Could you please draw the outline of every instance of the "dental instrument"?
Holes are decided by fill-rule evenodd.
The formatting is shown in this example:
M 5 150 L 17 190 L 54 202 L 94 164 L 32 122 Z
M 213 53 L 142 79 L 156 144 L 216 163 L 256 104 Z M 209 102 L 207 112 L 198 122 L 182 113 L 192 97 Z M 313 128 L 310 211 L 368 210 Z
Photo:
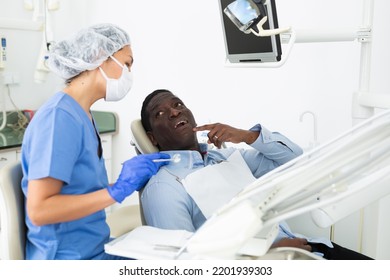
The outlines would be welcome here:
M 181 161 L 181 155 L 179 154 L 174 154 L 172 158 L 168 159 L 157 159 L 151 160 L 154 162 L 170 162 L 177 163 Z

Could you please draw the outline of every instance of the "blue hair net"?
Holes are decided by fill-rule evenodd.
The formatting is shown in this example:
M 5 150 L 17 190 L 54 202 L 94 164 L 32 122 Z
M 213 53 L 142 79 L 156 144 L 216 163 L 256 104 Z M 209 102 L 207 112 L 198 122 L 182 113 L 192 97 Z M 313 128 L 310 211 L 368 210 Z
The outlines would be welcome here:
M 95 69 L 101 65 L 107 58 L 125 46 L 130 44 L 130 39 L 128 34 L 122 29 L 112 24 L 97 24 L 81 30 L 69 39 L 64 40 L 54 44 L 50 49 L 47 61 L 47 66 L 56 74 L 66 80 L 76 76 L 82 72 Z

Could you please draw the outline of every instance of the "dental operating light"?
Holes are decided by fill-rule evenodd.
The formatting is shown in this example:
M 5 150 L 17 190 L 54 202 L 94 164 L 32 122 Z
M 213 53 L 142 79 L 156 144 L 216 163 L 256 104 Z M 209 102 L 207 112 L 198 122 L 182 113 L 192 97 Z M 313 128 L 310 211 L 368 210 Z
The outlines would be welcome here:
M 282 59 L 282 51 L 280 34 L 286 32 L 290 31 L 290 27 L 286 28 L 279 28 L 276 5 L 276 0 L 219 0 L 225 46 L 227 60 L 233 64 L 243 64 L 247 65 L 266 62 L 275 67 L 284 63 L 285 59 Z M 283 56 L 287 58 L 292 45 L 293 40 L 289 40 L 289 47 L 285 48 L 286 54 Z M 292 39 L 295 34 L 291 34 Z
M 268 0 L 236 0 L 228 5 L 224 10 L 224 12 L 229 19 L 236 25 L 238 29 L 247 34 L 253 33 L 258 36 L 270 36 L 275 35 L 286 32 L 290 30 L 290 28 L 279 28 L 264 30 L 263 26 L 268 19 L 266 6 L 271 4 L 269 4 Z
M 266 14 L 264 5 L 261 0 L 254 1 L 242 0 L 237 0 L 228 5 L 224 10 L 224 12 L 229 18 L 237 27 L 241 31 L 248 34 L 251 33 L 250 28 L 257 28 L 256 25 Z

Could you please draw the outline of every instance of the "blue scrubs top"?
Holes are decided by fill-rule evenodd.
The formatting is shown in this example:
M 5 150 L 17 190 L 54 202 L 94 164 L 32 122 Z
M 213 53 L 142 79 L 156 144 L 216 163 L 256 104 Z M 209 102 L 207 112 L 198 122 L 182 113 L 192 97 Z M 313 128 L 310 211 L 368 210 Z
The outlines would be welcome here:
M 21 159 L 23 171 L 22 187 L 25 197 L 27 193 L 28 180 L 50 177 L 63 181 L 62 194 L 83 194 L 92 192 L 108 187 L 108 180 L 103 158 L 98 154 L 99 144 L 99 139 L 92 123 L 87 114 L 73 98 L 60 91 L 41 107 L 37 112 L 26 130 L 22 145 L 22 155 Z M 109 228 L 106 222 L 105 210 L 101 210 L 93 214 L 74 221 L 38 226 L 33 225 L 26 212 L 26 222 L 28 230 L 26 248 L 26 259 L 104 259 L 108 257 L 104 252 L 104 244 L 109 241 Z

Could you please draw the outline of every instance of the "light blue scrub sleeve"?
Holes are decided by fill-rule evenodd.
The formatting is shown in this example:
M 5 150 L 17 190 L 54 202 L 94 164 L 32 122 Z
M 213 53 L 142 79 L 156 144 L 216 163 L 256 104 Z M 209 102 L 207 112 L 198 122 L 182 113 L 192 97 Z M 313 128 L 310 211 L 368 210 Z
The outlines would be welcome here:
M 73 116 L 60 108 L 45 111 L 41 117 L 47 120 L 36 125 L 32 133 L 29 150 L 29 165 L 28 180 L 41 179 L 39 178 L 51 177 L 69 183 L 76 161 L 81 150 L 82 140 L 79 136 L 82 135 L 79 121 Z

